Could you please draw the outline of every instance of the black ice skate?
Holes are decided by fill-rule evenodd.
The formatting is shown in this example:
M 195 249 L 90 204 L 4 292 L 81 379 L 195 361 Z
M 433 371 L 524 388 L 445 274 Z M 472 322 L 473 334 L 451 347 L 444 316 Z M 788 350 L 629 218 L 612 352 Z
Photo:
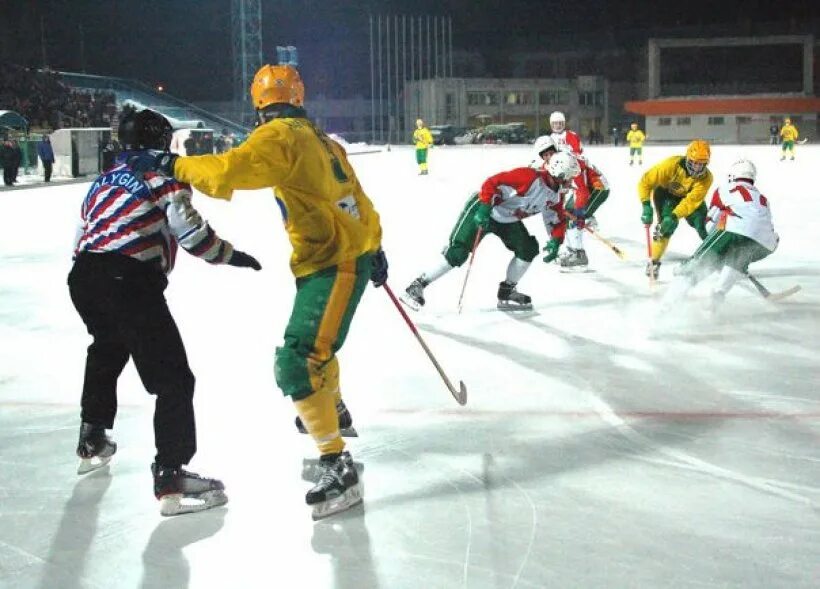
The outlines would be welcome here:
M 323 470 L 318 483 L 306 493 L 306 503 L 313 508 L 312 515 L 313 519 L 317 520 L 348 509 L 362 502 L 363 498 L 363 491 L 359 479 L 357 470 L 349 453 L 345 451 L 338 454 L 323 455 L 320 460 Z
M 400 300 L 415 311 L 418 311 L 425 303 L 423 292 L 428 283 L 420 277 L 412 282 L 406 289 L 404 293 L 400 295 Z
M 659 274 L 659 270 L 661 263 L 660 261 L 651 260 L 647 263 L 645 271 L 645 275 L 657 281 Z
M 505 311 L 532 310 L 531 297 L 525 294 L 519 292 L 515 289 L 516 284 L 505 281 L 500 283 L 497 296 L 498 299 L 497 308 Z
M 224 484 L 219 480 L 202 477 L 197 474 L 187 471 L 180 467 L 164 467 L 153 463 L 151 468 L 154 479 L 154 492 L 156 497 L 160 502 L 160 513 L 164 516 L 170 516 L 201 511 L 226 504 L 228 499 L 224 492 Z
M 336 409 L 339 422 L 339 427 L 342 437 L 358 437 L 358 434 L 352 423 L 352 417 L 343 400 L 340 400 L 336 405 Z M 295 425 L 299 433 L 304 434 L 308 433 L 300 417 L 298 415 L 295 419 Z
M 108 464 L 115 453 L 117 449 L 117 445 L 106 434 L 104 427 L 82 422 L 80 431 L 77 452 L 80 462 L 78 466 L 77 473 L 81 475 L 98 469 Z
M 564 255 L 559 258 L 559 264 L 561 272 L 583 272 L 588 270 L 588 258 L 584 249 L 578 249 L 568 248 Z

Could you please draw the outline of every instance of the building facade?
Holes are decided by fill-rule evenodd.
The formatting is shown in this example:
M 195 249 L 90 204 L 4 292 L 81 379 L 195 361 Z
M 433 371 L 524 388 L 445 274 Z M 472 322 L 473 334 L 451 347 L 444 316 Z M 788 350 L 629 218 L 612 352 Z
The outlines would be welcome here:
M 415 119 L 421 118 L 429 125 L 451 124 L 460 127 L 476 127 L 492 124 L 523 122 L 533 135 L 544 134 L 549 128 L 548 119 L 553 110 L 565 113 L 568 127 L 581 133 L 586 138 L 592 130 L 605 136 L 609 123 L 607 114 L 608 88 L 606 80 L 599 76 L 579 76 L 575 78 L 439 78 L 408 82 L 403 95 L 399 97 L 399 112 L 404 112 L 404 119 L 398 122 L 400 128 L 410 130 Z

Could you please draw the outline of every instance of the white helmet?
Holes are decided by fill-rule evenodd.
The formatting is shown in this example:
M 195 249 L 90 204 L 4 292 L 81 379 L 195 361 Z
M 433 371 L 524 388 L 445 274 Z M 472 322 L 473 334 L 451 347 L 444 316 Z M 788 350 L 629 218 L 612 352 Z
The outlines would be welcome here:
M 536 160 L 540 160 L 543 152 L 549 149 L 558 150 L 552 138 L 548 135 L 542 135 L 535 140 L 534 145 L 534 156 Z
M 563 132 L 566 126 L 566 121 L 565 117 L 563 113 L 559 111 L 556 111 L 551 114 L 549 119 L 550 125 L 553 132 L 558 133 Z
M 734 182 L 741 178 L 749 180 L 753 183 L 756 179 L 756 167 L 753 162 L 744 158 L 736 161 L 729 166 L 728 177 L 729 182 Z
M 560 151 L 552 157 L 546 166 L 547 172 L 555 179 L 562 184 L 566 183 L 576 177 L 581 171 L 580 166 L 575 156 L 568 152 L 564 151 Z

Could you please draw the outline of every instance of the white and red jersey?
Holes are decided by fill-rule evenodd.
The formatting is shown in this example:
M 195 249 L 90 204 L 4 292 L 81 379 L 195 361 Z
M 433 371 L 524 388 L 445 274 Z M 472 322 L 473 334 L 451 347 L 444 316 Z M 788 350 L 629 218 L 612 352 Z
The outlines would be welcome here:
M 711 222 L 716 224 L 718 229 L 723 229 L 732 233 L 743 235 L 755 241 L 770 251 L 774 251 L 778 245 L 779 237 L 774 229 L 768 201 L 751 182 L 742 179 L 735 182 L 730 182 L 719 187 L 714 191 L 710 203 L 709 218 Z
M 583 150 L 580 136 L 573 131 L 565 129 L 565 130 L 559 133 L 552 132 L 550 136 L 554 142 L 558 150 L 563 150 L 568 151 L 577 157 L 582 154 Z
M 491 176 L 483 183 L 478 198 L 481 202 L 492 206 L 491 218 L 500 223 L 514 223 L 541 212 L 546 229 L 552 237 L 562 240 L 566 229 L 566 222 L 561 191 L 550 188 L 546 181 L 553 180 L 545 170 L 538 170 L 528 167 L 521 167 Z

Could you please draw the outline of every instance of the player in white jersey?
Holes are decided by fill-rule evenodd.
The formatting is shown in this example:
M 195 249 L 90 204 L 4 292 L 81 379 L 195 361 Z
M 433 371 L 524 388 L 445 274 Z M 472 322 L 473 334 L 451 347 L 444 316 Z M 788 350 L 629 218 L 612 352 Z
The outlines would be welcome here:
M 566 117 L 561 111 L 556 111 L 551 114 L 549 119 L 551 131 L 550 135 L 558 150 L 566 150 L 578 156 L 583 153 L 580 136 L 575 132 L 566 128 Z
M 747 275 L 749 265 L 766 257 L 777 248 L 779 237 L 774 229 L 768 199 L 755 187 L 756 167 L 750 160 L 741 159 L 730 165 L 727 182 L 715 190 L 710 201 L 708 235 L 692 256 L 681 268 L 680 282 L 674 287 L 672 296 L 688 291 L 691 287 L 714 271 L 718 271 L 719 275 L 712 293 L 713 307 L 721 303 L 734 284 Z
M 566 230 L 562 194 L 580 170 L 576 158 L 567 152 L 555 153 L 554 145 L 550 142 L 542 148 L 553 153 L 546 166 L 541 168 L 523 167 L 493 175 L 484 182 L 479 193 L 473 194 L 467 202 L 450 236 L 449 242 L 443 253 L 444 258 L 415 279 L 401 296 L 402 301 L 416 311 L 425 304 L 424 289 L 446 273 L 463 264 L 481 239 L 488 234 L 495 234 L 513 254 L 506 272 L 505 280 L 500 283 L 497 296 L 499 310 L 531 309 L 531 297 L 517 291 L 516 286 L 538 254 L 539 246 L 537 239 L 528 232 L 522 220 L 539 213 L 551 238 L 544 250 L 548 252 L 543 261 L 549 263 L 555 259 Z

